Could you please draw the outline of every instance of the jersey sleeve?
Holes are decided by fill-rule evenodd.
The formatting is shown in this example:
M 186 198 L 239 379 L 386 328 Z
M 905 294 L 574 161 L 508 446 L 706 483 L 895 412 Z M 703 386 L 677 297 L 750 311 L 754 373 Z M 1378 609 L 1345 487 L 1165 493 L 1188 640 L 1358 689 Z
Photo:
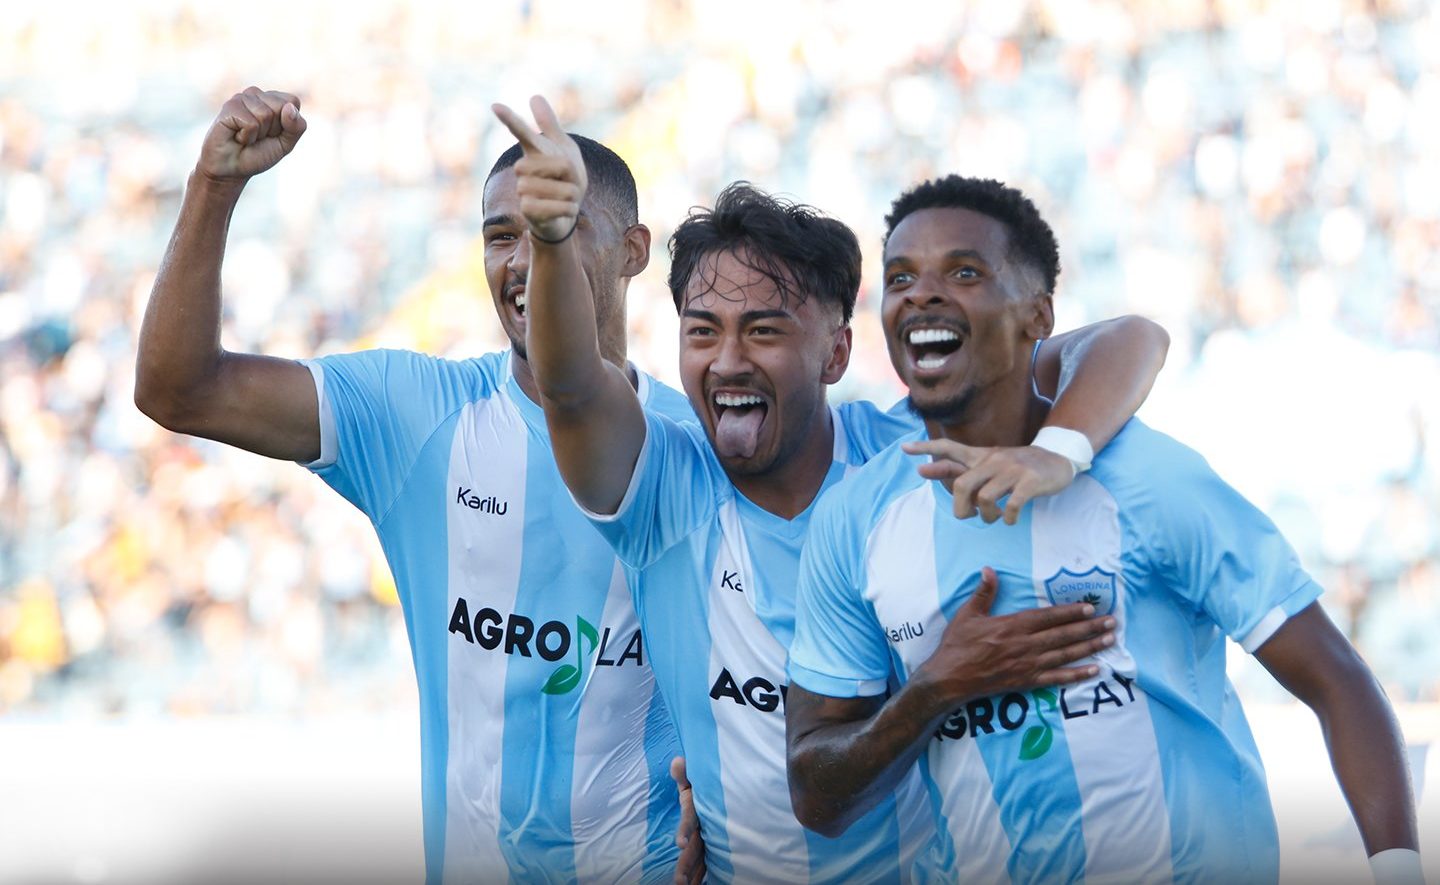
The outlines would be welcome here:
M 1298 556 L 1272 521 L 1262 512 L 1219 477 L 1200 455 L 1165 436 L 1146 430 L 1159 441 L 1140 465 L 1145 484 L 1136 506 L 1121 500 L 1121 511 L 1150 555 L 1152 567 L 1164 583 L 1210 618 L 1251 654 L 1291 617 L 1317 600 L 1323 590 L 1300 565 Z M 1123 458 L 1133 446 L 1126 440 L 1116 454 Z
M 882 411 L 872 403 L 864 401 L 848 402 L 837 407 L 853 452 L 859 463 L 867 462 L 892 444 L 923 429 L 923 424 L 915 413 L 909 409 L 908 400 L 902 400 L 886 411 Z
M 874 610 L 862 594 L 864 537 L 859 530 L 859 514 L 847 513 L 844 496 L 831 494 L 820 503 L 812 521 L 802 555 L 797 592 L 796 633 L 790 651 L 788 673 L 790 681 L 813 693 L 840 698 L 869 697 L 885 693 L 892 669 L 889 648 Z
M 648 409 L 644 412 L 646 419 L 646 436 L 624 496 L 614 514 L 599 514 L 580 508 L 611 545 L 622 562 L 633 568 L 643 569 L 706 522 L 717 508 L 717 482 L 702 450 L 709 445 L 697 429 L 693 433 L 664 415 Z
M 391 350 L 374 350 L 328 356 L 306 361 L 317 384 L 322 435 L 321 458 L 305 465 L 376 522 L 382 519 L 397 496 L 420 451 L 436 427 L 465 401 L 486 392 L 472 390 L 480 372 L 460 372 L 457 364 L 416 353 Z

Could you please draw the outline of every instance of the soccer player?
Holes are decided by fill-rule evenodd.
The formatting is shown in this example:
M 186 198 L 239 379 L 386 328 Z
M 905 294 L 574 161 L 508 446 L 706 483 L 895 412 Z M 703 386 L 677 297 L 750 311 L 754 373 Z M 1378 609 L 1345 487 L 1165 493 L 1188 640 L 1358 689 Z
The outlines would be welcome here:
M 485 263 L 491 295 L 512 350 L 458 362 L 398 351 L 369 351 L 300 362 L 220 349 L 220 272 L 229 218 L 248 179 L 281 161 L 306 131 L 298 97 L 250 88 L 226 101 L 205 139 L 141 328 L 135 402 L 168 429 L 226 442 L 271 457 L 302 462 L 372 519 L 395 576 L 411 642 L 421 707 L 422 785 L 427 880 L 601 882 L 664 881 L 673 873 L 678 805 L 667 767 L 676 750 L 670 719 L 659 702 L 633 607 L 613 551 L 573 504 L 558 475 L 525 349 L 526 287 L 531 246 L 518 206 L 514 147 L 497 160 L 483 190 Z M 575 139 L 592 184 L 571 245 L 593 291 L 599 348 L 649 409 L 678 418 L 693 416 L 684 398 L 625 363 L 625 286 L 649 261 L 649 231 L 638 222 L 634 180 L 624 162 L 604 146 Z
M 680 424 L 640 403 L 621 375 L 607 367 L 596 344 L 596 322 L 574 239 L 588 184 L 577 151 L 542 98 L 531 102 L 539 132 L 503 105 L 495 110 L 526 150 L 517 167 L 520 206 L 536 243 L 530 278 L 529 351 L 563 477 L 627 565 L 656 679 L 677 722 L 711 875 L 722 881 L 900 881 L 905 856 L 931 831 L 916 785 L 887 797 L 843 839 L 820 838 L 799 826 L 789 802 L 784 759 L 785 661 L 793 630 L 794 588 L 806 526 L 818 495 L 915 424 L 908 416 L 889 415 L 866 403 L 828 406 L 824 389 L 844 373 L 850 353 L 850 316 L 860 281 L 860 252 L 854 234 L 841 223 L 741 184 L 725 189 L 713 211 L 693 213 L 674 233 L 670 285 L 681 320 L 680 373 L 701 423 Z M 1062 398 L 1099 443 L 1128 419 L 1157 373 L 1165 348 L 1142 326 L 1121 325 L 1085 333 L 1108 341 L 1094 349 Z M 1111 621 L 1087 618 L 1084 604 L 997 620 L 997 660 L 975 661 L 983 671 L 1002 663 L 1046 672 L 1048 681 L 1063 682 L 1091 672 L 1062 665 L 1102 647 Z M 973 475 L 989 477 L 974 493 L 990 519 L 1004 490 L 1021 499 L 1061 488 L 1074 477 L 1070 460 L 1038 448 L 991 452 Z M 1061 343 L 1041 353 L 1041 362 L 1052 362 Z
M 1276 828 L 1256 748 L 1225 671 L 1225 637 L 1231 637 L 1320 716 L 1336 773 L 1382 880 L 1420 882 L 1414 810 L 1401 737 L 1389 704 L 1369 670 L 1315 601 L 1321 592 L 1271 522 L 1217 477 L 1196 453 L 1132 420 L 1067 490 L 1024 506 L 1015 525 L 954 521 L 946 489 L 917 475 L 912 447 L 893 446 L 866 465 L 818 506 L 802 565 L 788 704 L 790 784 L 797 812 L 807 826 L 833 836 L 852 826 L 919 760 L 940 833 L 931 873 L 944 882 L 1274 882 L 1279 874 Z M 897 199 L 887 219 L 882 315 L 890 356 L 925 424 L 926 450 L 1022 444 L 1044 424 L 1051 409 L 1030 385 L 1029 350 L 1050 333 L 1058 258 L 1054 236 L 1029 199 L 998 182 L 953 176 L 919 185 Z M 1118 622 L 1114 644 L 1094 656 L 1095 677 L 1056 689 L 1037 688 L 1031 672 L 983 673 L 956 658 L 953 638 L 974 636 L 979 612 L 1040 610 L 1079 600 Z

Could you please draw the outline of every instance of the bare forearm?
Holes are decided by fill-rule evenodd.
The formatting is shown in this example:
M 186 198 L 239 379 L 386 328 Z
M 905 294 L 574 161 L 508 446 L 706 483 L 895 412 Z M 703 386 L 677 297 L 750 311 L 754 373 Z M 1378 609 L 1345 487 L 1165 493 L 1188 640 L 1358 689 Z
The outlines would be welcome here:
M 1144 403 L 1165 361 L 1170 336 L 1157 324 L 1139 317 L 1123 317 L 1080 329 L 1044 342 L 1036 375 L 1043 392 L 1048 392 L 1049 382 L 1054 381 L 1057 397 L 1045 424 L 1073 429 L 1085 434 L 1096 452 L 1103 448 Z
M 222 357 L 220 342 L 221 293 L 220 274 L 229 222 L 244 184 L 218 183 L 192 172 L 174 233 L 156 277 L 140 331 L 136 379 L 136 403 L 161 421 L 165 412 L 178 408 L 186 398 L 218 373 Z
M 897 787 L 950 710 L 925 689 L 910 682 L 868 718 L 819 724 L 791 738 L 788 765 L 789 780 L 795 814 L 805 826 L 830 837 L 838 836 Z M 828 701 L 792 686 L 787 698 L 787 721 L 791 723 L 816 722 L 824 717 L 819 708 Z
M 1419 849 L 1413 794 L 1403 737 L 1392 709 L 1368 670 L 1348 677 L 1344 702 L 1315 705 L 1337 779 L 1361 834 L 1368 855 L 1392 848 Z
M 528 304 L 527 351 L 541 396 L 551 403 L 564 408 L 571 408 L 594 396 L 608 373 L 599 346 L 593 295 L 572 236 L 568 241 L 555 245 L 546 244 L 532 237 L 533 257 L 527 284 Z

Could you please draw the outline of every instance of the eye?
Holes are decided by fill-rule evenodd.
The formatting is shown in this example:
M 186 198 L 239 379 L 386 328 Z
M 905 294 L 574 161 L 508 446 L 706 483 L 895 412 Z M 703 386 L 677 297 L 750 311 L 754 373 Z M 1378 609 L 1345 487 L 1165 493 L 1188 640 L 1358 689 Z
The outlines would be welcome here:
M 707 326 L 696 325 L 686 329 L 685 334 L 689 337 L 712 337 L 716 334 L 714 329 Z
M 979 270 L 971 266 L 966 265 L 960 267 L 954 272 L 957 277 L 966 280 L 977 279 L 981 276 Z
M 885 282 L 887 287 L 906 285 L 914 281 L 914 275 L 908 272 L 894 272 L 887 277 Z
M 751 334 L 761 336 L 772 336 L 782 334 L 782 330 L 777 327 L 763 325 L 750 328 Z
M 485 240 L 486 244 L 512 242 L 517 239 L 516 235 L 509 231 L 493 231 L 485 236 Z

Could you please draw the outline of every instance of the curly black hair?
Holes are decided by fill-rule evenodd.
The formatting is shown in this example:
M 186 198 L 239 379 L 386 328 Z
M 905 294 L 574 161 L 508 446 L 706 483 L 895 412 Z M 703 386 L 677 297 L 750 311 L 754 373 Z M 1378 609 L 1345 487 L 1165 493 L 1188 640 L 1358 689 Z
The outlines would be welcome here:
M 1008 230 L 1010 257 L 1030 266 L 1042 274 L 1046 293 L 1053 294 L 1060 269 L 1057 241 L 1052 230 L 1031 200 L 1020 191 L 993 179 L 970 178 L 953 174 L 923 182 L 900 195 L 892 204 L 890 213 L 885 217 L 885 243 L 904 218 L 916 211 L 929 208 L 961 208 L 984 214 L 1005 224 Z
M 681 311 L 686 287 L 706 256 L 727 251 L 776 284 L 783 303 L 794 297 L 800 302 L 811 296 L 840 306 L 845 323 L 850 321 L 861 281 L 861 254 L 857 238 L 849 227 L 809 206 L 766 193 L 747 182 L 740 180 L 726 187 L 718 196 L 713 209 L 695 207 L 670 237 L 671 267 L 668 282 L 677 311 Z
M 636 182 L 630 169 L 624 160 L 610 148 L 586 136 L 569 133 L 579 148 L 586 171 L 589 193 L 613 213 L 616 220 L 626 226 L 638 223 L 638 200 Z M 487 175 L 486 182 L 502 171 L 513 166 L 523 155 L 522 147 L 517 142 L 500 155 Z

